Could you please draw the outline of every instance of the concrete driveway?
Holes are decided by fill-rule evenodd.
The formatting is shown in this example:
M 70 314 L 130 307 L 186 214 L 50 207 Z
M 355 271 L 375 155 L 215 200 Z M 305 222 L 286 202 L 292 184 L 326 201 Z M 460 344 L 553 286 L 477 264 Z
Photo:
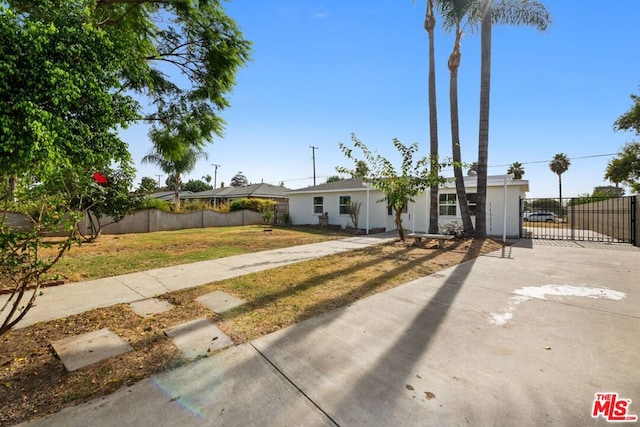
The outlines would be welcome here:
M 597 419 L 591 416 L 596 393 L 617 393 L 619 399 L 631 399 L 626 415 L 640 415 L 640 249 L 631 246 L 521 240 L 516 246 L 468 262 L 361 301 L 129 387 L 101 399 L 63 411 L 32 425 L 235 425 L 446 426 L 536 426 L 545 425 L 576 426 L 608 424 L 601 404 Z

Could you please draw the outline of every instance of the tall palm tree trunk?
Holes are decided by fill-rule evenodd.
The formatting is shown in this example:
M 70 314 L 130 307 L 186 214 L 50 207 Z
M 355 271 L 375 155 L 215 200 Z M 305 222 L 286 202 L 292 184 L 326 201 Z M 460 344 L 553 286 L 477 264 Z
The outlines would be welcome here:
M 462 35 L 459 21 L 456 25 L 456 36 L 453 50 L 448 61 L 448 67 L 450 71 L 450 106 L 451 122 L 452 152 L 456 190 L 457 197 L 461 215 L 463 228 L 466 234 L 473 235 L 474 229 L 470 214 L 467 198 L 462 167 L 462 160 L 459 133 L 458 85 L 458 71 L 461 59 L 460 43 Z
M 562 209 L 562 187 L 561 174 L 558 174 L 559 180 L 559 204 L 561 211 Z
M 492 0 L 483 0 L 482 10 L 481 33 L 481 64 L 480 99 L 479 128 L 478 157 L 477 186 L 477 198 L 476 213 L 475 236 L 478 238 L 486 238 L 487 234 L 486 219 L 487 170 L 488 162 L 489 128 L 490 98 L 491 62 L 492 27 L 491 14 L 491 10 Z
M 430 166 L 432 174 L 439 174 L 438 147 L 438 132 L 437 115 L 436 92 L 435 59 L 435 45 L 434 40 L 435 18 L 433 10 L 433 0 L 427 0 L 427 10 L 425 18 L 424 27 L 428 34 L 429 42 L 429 60 L 428 83 L 429 120 L 430 142 Z M 435 234 L 439 232 L 438 203 L 438 184 L 436 183 L 430 186 L 429 219 L 429 223 L 428 232 Z
M 181 181 L 181 177 L 180 174 L 176 173 L 175 177 L 176 183 L 175 181 L 174 196 L 174 205 L 177 212 L 179 212 L 181 207 L 180 204 Z

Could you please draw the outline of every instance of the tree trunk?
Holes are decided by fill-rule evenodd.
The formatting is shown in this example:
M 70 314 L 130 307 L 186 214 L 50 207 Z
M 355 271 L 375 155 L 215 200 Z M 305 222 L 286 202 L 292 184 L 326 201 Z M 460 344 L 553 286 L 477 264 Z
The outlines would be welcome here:
M 436 22 L 433 12 L 433 0 L 427 0 L 427 9 L 424 26 L 428 33 L 429 43 L 429 60 L 428 83 L 429 124 L 430 138 L 430 164 L 431 172 L 439 175 L 438 142 L 437 108 L 436 97 L 435 57 L 434 30 Z M 438 199 L 439 185 L 436 183 L 431 185 L 430 189 L 429 220 L 428 232 L 435 234 L 439 232 L 438 203 Z
M 174 192 L 174 205 L 177 213 L 180 211 L 180 198 L 181 182 L 181 178 L 179 174 L 176 174 L 175 177 L 176 180 Z
M 397 228 L 400 240 L 404 242 L 406 240 L 403 227 L 402 224 L 401 216 L 402 212 L 402 208 L 395 210 L 395 220 L 396 228 Z
M 558 174 L 559 180 L 559 204 L 561 213 L 562 215 L 562 189 L 561 174 Z
M 458 86 L 458 71 L 461 59 L 460 46 L 460 42 L 462 35 L 459 22 L 456 25 L 456 36 L 453 50 L 449 58 L 448 65 L 450 72 L 450 103 L 451 125 L 452 147 L 452 154 L 454 165 L 454 172 L 456 188 L 456 192 L 462 220 L 463 231 L 468 235 L 473 235 L 474 229 L 469 210 L 462 168 L 462 161 L 459 132 Z
M 481 66 L 479 132 L 478 155 L 477 186 L 477 198 L 476 213 L 475 236 L 482 239 L 487 237 L 486 214 L 487 175 L 488 157 L 489 132 L 490 94 L 491 64 L 491 38 L 492 34 L 491 9 L 492 0 L 483 0 L 483 15 L 481 25 Z

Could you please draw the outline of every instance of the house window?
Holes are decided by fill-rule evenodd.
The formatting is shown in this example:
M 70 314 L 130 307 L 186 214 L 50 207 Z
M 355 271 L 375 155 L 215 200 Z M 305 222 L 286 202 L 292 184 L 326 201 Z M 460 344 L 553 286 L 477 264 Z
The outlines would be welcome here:
M 408 213 L 408 202 L 407 204 L 406 202 L 401 211 L 401 214 L 405 214 Z M 388 205 L 388 215 L 390 216 L 394 215 L 394 211 L 392 206 L 390 205 Z
M 340 196 L 339 199 L 339 214 L 349 214 L 349 208 L 351 201 L 351 197 L 349 196 Z
M 471 216 L 475 216 L 476 214 L 477 194 L 475 193 L 469 193 L 471 194 L 467 194 L 467 200 L 469 211 Z
M 314 214 L 323 214 L 324 211 L 323 206 L 323 196 L 313 197 L 314 210 Z
M 439 194 L 439 215 L 446 216 L 456 216 L 457 209 L 456 202 L 456 194 Z

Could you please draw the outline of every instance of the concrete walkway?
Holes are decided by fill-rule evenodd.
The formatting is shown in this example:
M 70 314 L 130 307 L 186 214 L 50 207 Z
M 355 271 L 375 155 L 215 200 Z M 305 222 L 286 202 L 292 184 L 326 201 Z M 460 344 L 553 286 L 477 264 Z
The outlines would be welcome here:
M 17 326 L 17 328 L 29 326 L 38 322 L 52 320 L 102 307 L 143 300 L 177 290 L 199 286 L 213 282 L 334 254 L 392 241 L 396 238 L 397 232 L 382 233 L 271 250 L 228 257 L 94 280 L 67 284 L 63 286 L 45 288 L 42 295 L 37 298 L 37 303 Z
M 29 423 L 35 426 L 176 426 L 336 426 L 372 425 L 377 426 L 445 426 L 464 425 L 529 426 L 552 425 L 565 426 L 608 425 L 604 417 L 591 418 L 595 393 L 618 393 L 619 399 L 631 399 L 627 415 L 640 415 L 640 250 L 626 245 L 584 245 L 562 242 L 522 241 L 503 252 L 489 254 L 333 311 L 253 341 L 146 380 L 89 403 L 65 409 L 56 415 Z M 248 271 L 270 261 L 256 258 L 250 267 L 233 267 Z M 290 258 L 302 256 L 292 250 Z M 139 282 L 135 292 L 145 287 Z

